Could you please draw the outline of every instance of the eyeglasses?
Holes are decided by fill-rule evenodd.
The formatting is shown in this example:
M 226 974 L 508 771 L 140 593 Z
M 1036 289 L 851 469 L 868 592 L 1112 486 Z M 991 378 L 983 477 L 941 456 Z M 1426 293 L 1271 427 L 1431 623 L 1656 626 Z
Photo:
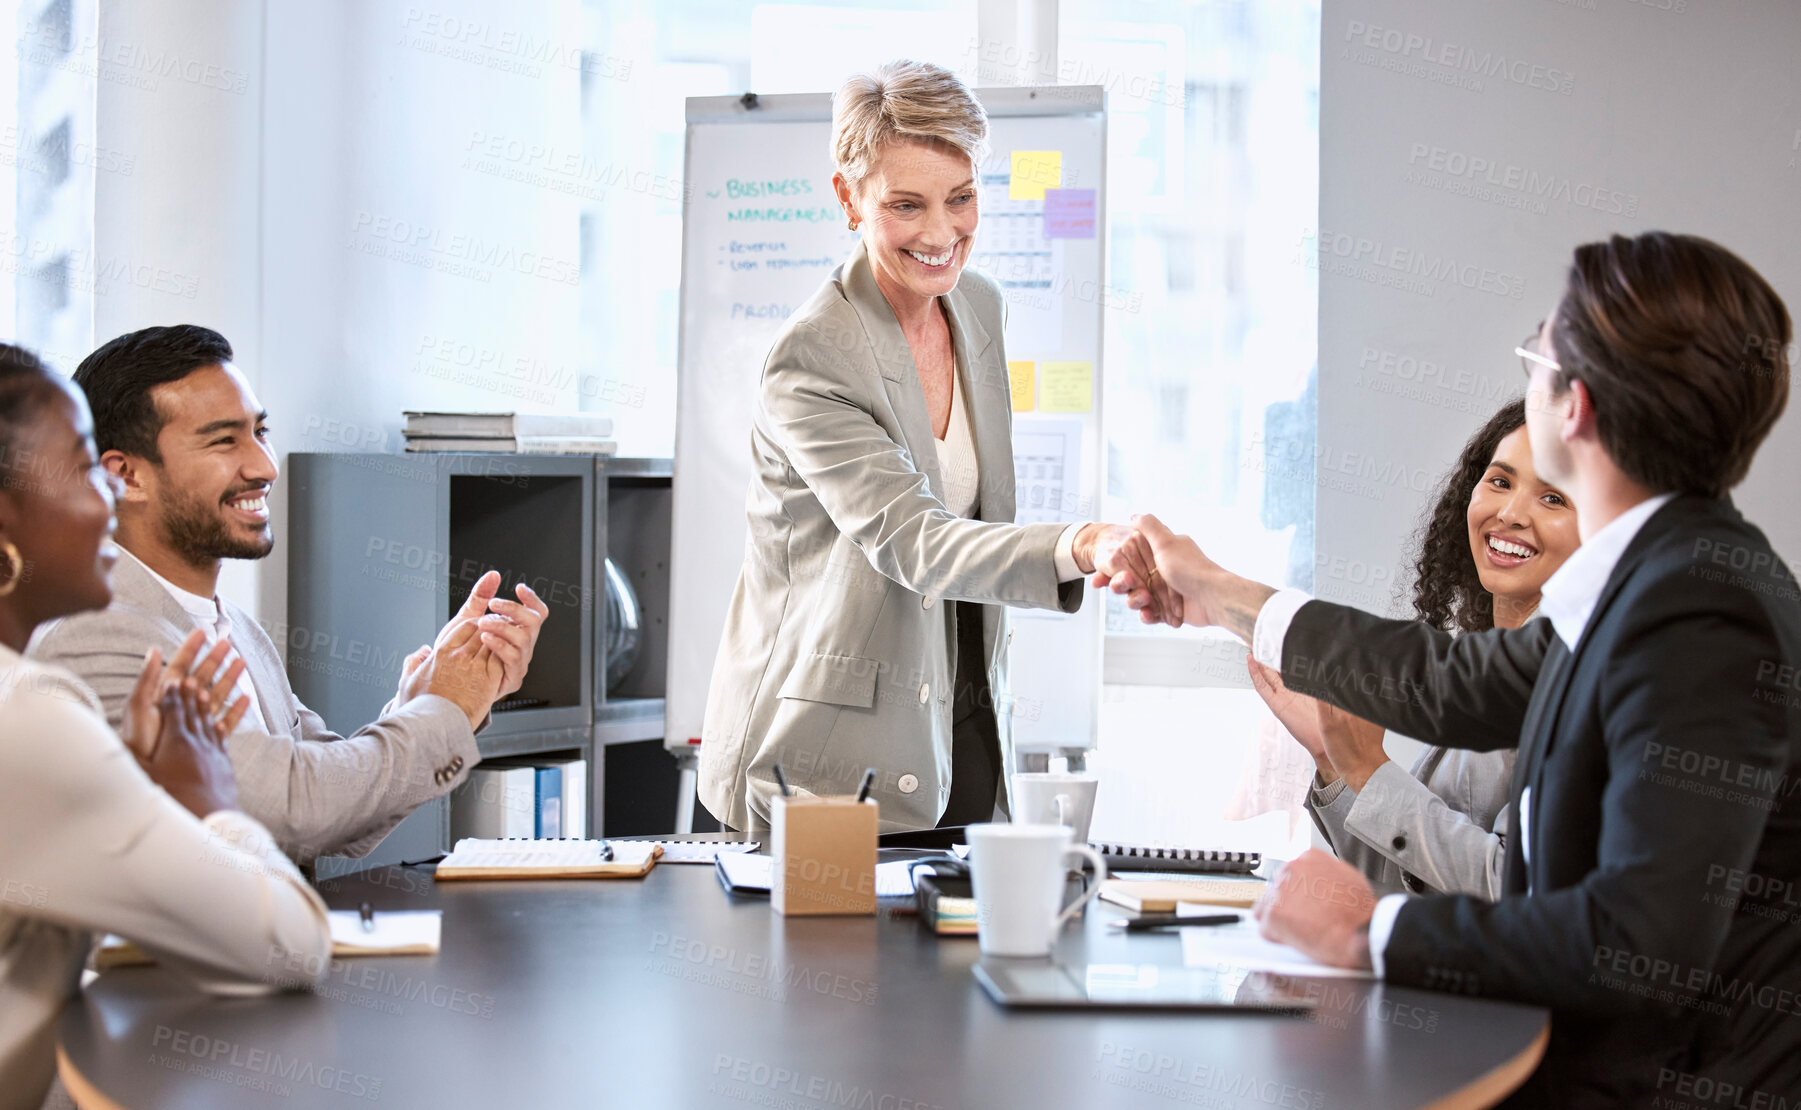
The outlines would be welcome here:
M 1562 369 L 1559 363 L 1533 349 L 1539 342 L 1542 327 L 1540 331 L 1536 331 L 1519 346 L 1514 349 L 1514 353 L 1521 358 L 1524 371 L 1527 377 L 1531 377 L 1535 365 L 1547 368 L 1555 372 Z

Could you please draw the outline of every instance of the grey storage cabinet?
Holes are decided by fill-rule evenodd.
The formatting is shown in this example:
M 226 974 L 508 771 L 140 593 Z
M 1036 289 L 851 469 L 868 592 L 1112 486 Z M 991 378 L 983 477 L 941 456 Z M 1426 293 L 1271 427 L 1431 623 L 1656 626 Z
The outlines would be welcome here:
M 396 691 L 403 659 L 433 638 L 486 569 L 501 571 L 503 597 L 521 580 L 532 587 L 551 609 L 523 687 L 498 706 L 477 741 L 484 758 L 554 755 L 588 760 L 589 836 L 604 830 L 604 746 L 662 737 L 671 478 L 670 460 L 499 454 L 349 454 L 296 454 L 289 456 L 289 620 L 282 637 L 295 693 L 336 731 L 348 733 L 375 719 Z M 643 626 L 638 661 L 610 702 L 604 692 L 606 621 L 604 562 L 610 552 L 640 596 Z M 418 809 L 364 860 L 321 860 L 320 876 L 398 860 L 430 857 L 449 847 L 449 800 L 442 798 Z

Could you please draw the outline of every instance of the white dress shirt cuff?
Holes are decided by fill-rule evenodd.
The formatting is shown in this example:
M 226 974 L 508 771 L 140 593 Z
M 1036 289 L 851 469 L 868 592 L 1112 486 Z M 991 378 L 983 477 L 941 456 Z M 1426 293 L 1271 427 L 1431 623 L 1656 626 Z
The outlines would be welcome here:
M 1377 979 L 1386 978 L 1385 951 L 1399 912 L 1410 896 L 1403 894 L 1393 894 L 1382 897 L 1376 904 L 1370 921 L 1368 935 L 1371 964 Z
M 1054 560 L 1057 582 L 1065 582 L 1084 578 L 1085 574 L 1076 562 L 1073 552 L 1073 547 L 1077 533 L 1085 525 L 1078 523 L 1067 526 L 1060 535 L 1054 549 Z
M 1253 657 L 1264 665 L 1278 670 L 1282 669 L 1282 646 L 1290 624 L 1297 610 L 1313 598 L 1303 591 L 1287 588 L 1278 591 L 1267 599 L 1260 610 L 1254 627 L 1251 646 Z

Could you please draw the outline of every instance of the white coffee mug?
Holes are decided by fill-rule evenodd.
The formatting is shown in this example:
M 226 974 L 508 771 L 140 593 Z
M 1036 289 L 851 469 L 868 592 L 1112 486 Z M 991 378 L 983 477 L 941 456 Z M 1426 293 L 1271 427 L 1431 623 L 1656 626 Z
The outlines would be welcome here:
M 1071 827 L 1077 844 L 1087 844 L 1099 780 L 1090 775 L 1047 772 L 1021 772 L 1012 776 L 1013 791 L 1012 808 L 1014 820 L 1022 823 L 1057 824 Z
M 1084 844 L 1071 844 L 1072 829 L 1059 824 L 971 824 L 966 830 L 981 953 L 994 956 L 1048 956 L 1060 927 L 1095 898 L 1108 874 L 1104 860 Z M 1088 891 L 1067 908 L 1060 907 L 1070 857 L 1088 860 L 1096 871 Z

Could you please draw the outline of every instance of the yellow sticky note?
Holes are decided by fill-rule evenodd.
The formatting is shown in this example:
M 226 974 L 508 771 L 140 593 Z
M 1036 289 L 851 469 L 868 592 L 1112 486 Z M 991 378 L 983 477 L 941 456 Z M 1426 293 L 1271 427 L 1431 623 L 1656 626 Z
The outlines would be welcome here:
M 1061 184 L 1061 151 L 1026 151 L 1016 150 L 1011 152 L 1011 171 L 1008 198 L 1016 200 L 1043 200 L 1046 188 L 1059 188 Z
M 1062 413 L 1085 413 L 1093 410 L 1093 363 L 1085 361 L 1079 362 L 1072 361 L 1056 362 L 1047 361 L 1040 364 L 1040 411 Z
M 1008 361 L 1008 366 L 1013 412 L 1029 412 L 1035 409 L 1035 388 L 1036 364 L 1032 361 Z

